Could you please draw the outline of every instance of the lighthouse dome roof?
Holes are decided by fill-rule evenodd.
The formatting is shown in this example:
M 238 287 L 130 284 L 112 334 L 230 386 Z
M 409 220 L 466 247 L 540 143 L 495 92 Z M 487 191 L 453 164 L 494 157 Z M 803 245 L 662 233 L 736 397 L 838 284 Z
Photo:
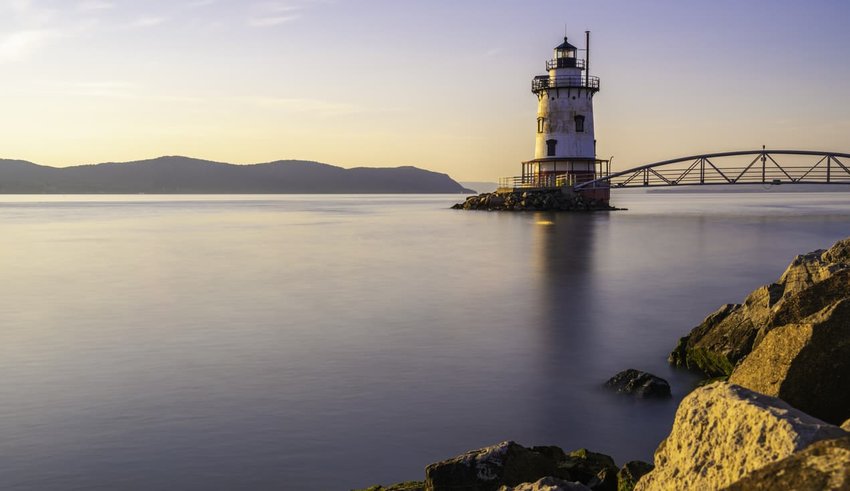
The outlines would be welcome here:
M 578 48 L 568 42 L 567 37 L 564 37 L 564 42 L 556 47 L 555 49 L 562 50 L 571 49 L 575 50 Z

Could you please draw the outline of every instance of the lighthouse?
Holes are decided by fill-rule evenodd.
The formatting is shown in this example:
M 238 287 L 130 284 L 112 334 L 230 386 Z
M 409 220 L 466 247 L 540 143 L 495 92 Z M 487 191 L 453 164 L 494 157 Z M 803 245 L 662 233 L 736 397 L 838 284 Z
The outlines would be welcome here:
M 562 43 L 554 48 L 554 57 L 546 62 L 547 74 L 534 77 L 532 81 L 532 93 L 538 98 L 534 159 L 522 163 L 522 177 L 516 180 L 513 187 L 534 188 L 566 187 L 595 179 L 607 171 L 608 161 L 596 159 L 596 143 L 594 127 L 593 98 L 600 90 L 600 79 L 589 74 L 589 55 L 590 35 L 589 30 L 586 34 L 585 59 L 578 58 L 579 49 L 565 37 Z M 604 194 L 595 198 L 607 200 L 607 188 Z

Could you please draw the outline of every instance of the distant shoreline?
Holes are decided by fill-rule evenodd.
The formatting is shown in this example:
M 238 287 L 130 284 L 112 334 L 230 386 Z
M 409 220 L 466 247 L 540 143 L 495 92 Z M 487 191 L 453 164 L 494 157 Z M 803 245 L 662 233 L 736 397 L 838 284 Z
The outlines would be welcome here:
M 18 160 L 0 160 L 0 194 L 41 194 L 45 195 L 80 194 L 109 194 L 124 195 L 147 194 L 417 194 L 468 194 L 473 192 L 445 174 L 409 166 L 387 168 L 367 167 L 345 168 L 312 161 L 284 160 L 266 163 L 241 165 L 203 160 L 179 156 L 168 156 L 143 161 L 99 164 L 57 168 Z

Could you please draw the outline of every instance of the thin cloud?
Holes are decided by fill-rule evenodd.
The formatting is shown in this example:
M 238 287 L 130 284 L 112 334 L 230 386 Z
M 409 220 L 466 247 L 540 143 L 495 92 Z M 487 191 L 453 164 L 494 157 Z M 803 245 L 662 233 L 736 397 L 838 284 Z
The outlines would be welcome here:
M 192 1 L 185 4 L 186 8 L 198 8 L 208 6 L 214 4 L 218 0 L 195 0 L 197 1 Z
M 48 41 L 54 34 L 51 30 L 22 30 L 14 32 L 0 38 L 0 62 L 16 61 L 22 59 L 36 50 Z
M 305 113 L 309 113 L 322 116 L 333 116 L 346 115 L 364 112 L 362 107 L 356 105 L 316 99 L 300 98 L 251 97 L 238 99 L 238 101 L 251 103 L 259 106 L 283 110 L 288 112 Z
M 253 27 L 271 27 L 276 26 L 297 20 L 302 16 L 294 13 L 293 15 L 275 16 L 249 19 L 248 24 Z
M 137 19 L 130 23 L 130 27 L 141 28 L 145 28 L 154 27 L 162 24 L 168 21 L 169 19 L 165 17 L 153 16 L 145 16 Z
M 56 16 L 57 10 L 53 8 L 47 8 L 36 5 L 32 0 L 0 0 L 0 17 L 4 20 L 11 20 L 20 26 L 30 28 L 43 27 L 49 24 Z
M 77 4 L 77 9 L 83 11 L 90 11 L 107 10 L 111 9 L 115 7 L 114 3 L 108 1 L 102 0 L 87 0 Z
M 248 19 L 248 25 L 252 27 L 271 27 L 280 25 L 301 19 L 303 7 L 289 3 L 275 2 L 267 2 L 255 5 L 255 9 L 256 13 Z
M 200 103 L 206 101 L 202 98 L 187 96 L 152 93 L 149 89 L 134 82 L 117 80 L 83 81 L 69 81 L 54 80 L 37 82 L 39 86 L 38 90 L 41 94 L 46 91 L 65 96 L 92 98 L 102 98 L 128 100 L 138 100 L 156 102 L 183 103 Z

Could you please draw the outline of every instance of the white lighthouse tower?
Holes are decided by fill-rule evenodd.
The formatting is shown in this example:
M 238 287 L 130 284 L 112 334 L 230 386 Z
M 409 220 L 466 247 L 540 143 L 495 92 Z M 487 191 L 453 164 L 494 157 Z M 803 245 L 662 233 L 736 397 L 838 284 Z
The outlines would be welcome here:
M 593 106 L 593 97 L 599 90 L 599 78 L 588 75 L 590 38 L 588 30 L 586 39 L 585 60 L 577 57 L 578 48 L 566 39 L 554 49 L 554 58 L 546 62 L 548 74 L 535 77 L 532 82 L 532 92 L 538 97 L 538 105 L 535 150 L 534 159 L 523 163 L 522 176 L 523 187 L 540 187 L 544 188 L 568 186 L 595 179 L 607 166 L 607 161 L 596 160 Z

